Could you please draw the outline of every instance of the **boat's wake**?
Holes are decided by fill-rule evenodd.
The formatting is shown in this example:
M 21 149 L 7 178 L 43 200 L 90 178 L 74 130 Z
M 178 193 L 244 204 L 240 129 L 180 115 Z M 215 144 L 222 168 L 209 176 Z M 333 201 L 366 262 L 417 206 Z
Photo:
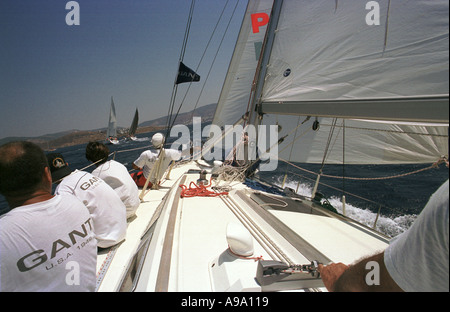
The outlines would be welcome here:
M 381 212 L 377 220 L 377 213 L 365 208 L 353 206 L 347 198 L 345 208 L 345 215 L 350 218 L 355 220 L 367 226 L 373 228 L 376 221 L 375 229 L 380 232 L 390 237 L 394 237 L 404 232 L 409 228 L 417 217 L 417 215 L 413 214 L 409 215 L 387 216 Z M 290 181 L 286 181 L 285 186 L 297 191 L 298 194 L 307 197 L 311 197 L 313 189 L 310 185 L 303 183 L 297 184 L 297 182 Z M 332 195 L 330 198 L 327 198 L 330 203 L 339 213 L 344 214 L 342 199 Z M 283 180 L 279 177 L 274 180 L 276 185 L 281 186 Z

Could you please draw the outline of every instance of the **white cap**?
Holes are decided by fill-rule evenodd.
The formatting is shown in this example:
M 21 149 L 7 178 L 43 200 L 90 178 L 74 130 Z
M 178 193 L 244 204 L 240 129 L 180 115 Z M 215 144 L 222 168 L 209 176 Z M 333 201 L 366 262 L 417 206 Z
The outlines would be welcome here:
M 155 148 L 161 148 L 164 140 L 164 138 L 163 134 L 159 133 L 157 133 L 152 136 L 152 143 Z

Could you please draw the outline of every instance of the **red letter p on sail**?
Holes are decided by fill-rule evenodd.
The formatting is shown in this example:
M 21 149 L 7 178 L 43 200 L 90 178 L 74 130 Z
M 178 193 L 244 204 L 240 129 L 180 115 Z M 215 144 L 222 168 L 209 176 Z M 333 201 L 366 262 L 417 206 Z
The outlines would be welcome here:
M 251 14 L 251 18 L 252 24 L 253 33 L 258 33 L 260 32 L 259 28 L 268 24 L 269 20 L 269 15 L 265 13 L 254 13 L 256 14 Z

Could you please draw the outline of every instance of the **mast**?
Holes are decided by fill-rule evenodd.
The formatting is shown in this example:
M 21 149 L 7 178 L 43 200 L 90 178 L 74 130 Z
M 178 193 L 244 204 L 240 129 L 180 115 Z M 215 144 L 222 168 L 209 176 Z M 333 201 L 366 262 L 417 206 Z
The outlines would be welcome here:
M 267 66 L 269 62 L 274 41 L 276 28 L 277 29 L 283 3 L 283 0 L 274 0 L 272 12 L 270 17 L 267 31 L 267 35 L 262 49 L 261 60 L 259 68 L 257 69 L 259 73 L 257 78 L 256 87 L 253 98 L 252 104 L 249 111 L 250 113 L 249 119 L 249 123 L 256 126 L 259 122 L 257 119 L 260 114 L 260 110 L 259 108 L 265 77 L 267 73 Z

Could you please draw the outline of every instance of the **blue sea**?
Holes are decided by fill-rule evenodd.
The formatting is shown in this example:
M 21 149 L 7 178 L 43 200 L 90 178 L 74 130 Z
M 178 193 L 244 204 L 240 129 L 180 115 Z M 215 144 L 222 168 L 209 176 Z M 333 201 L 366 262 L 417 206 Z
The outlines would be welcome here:
M 346 197 L 346 215 L 372 227 L 375 221 L 378 210 L 381 216 L 377 219 L 376 229 L 389 236 L 394 237 L 409 228 L 420 213 L 430 197 L 449 177 L 449 170 L 444 164 L 437 168 L 412 175 L 388 180 L 364 181 L 345 180 L 322 177 L 320 181 L 319 192 L 341 213 L 343 212 L 341 199 L 344 192 Z M 287 172 L 287 177 L 284 185 L 305 196 L 311 196 L 316 176 L 279 162 L 277 170 L 272 172 L 263 172 L 259 174 L 262 179 L 281 187 Z M 380 177 L 398 175 L 426 167 L 429 165 L 382 165 L 356 166 L 326 165 L 323 171 L 326 175 L 341 176 L 344 170 L 347 177 Z M 109 145 L 110 152 L 116 152 L 113 157 L 132 171 L 132 162 L 139 157 L 140 153 L 149 148 L 151 144 L 150 139 L 153 133 L 138 134 L 138 141 L 122 141 L 117 145 Z M 85 144 L 57 149 L 55 152 L 61 153 L 72 169 L 82 169 L 91 172 L 95 167 L 84 168 L 92 164 L 85 157 Z M 316 165 L 295 163 L 297 167 L 319 173 L 320 166 Z M 0 194 L 0 214 L 5 213 L 8 209 L 8 205 Z

